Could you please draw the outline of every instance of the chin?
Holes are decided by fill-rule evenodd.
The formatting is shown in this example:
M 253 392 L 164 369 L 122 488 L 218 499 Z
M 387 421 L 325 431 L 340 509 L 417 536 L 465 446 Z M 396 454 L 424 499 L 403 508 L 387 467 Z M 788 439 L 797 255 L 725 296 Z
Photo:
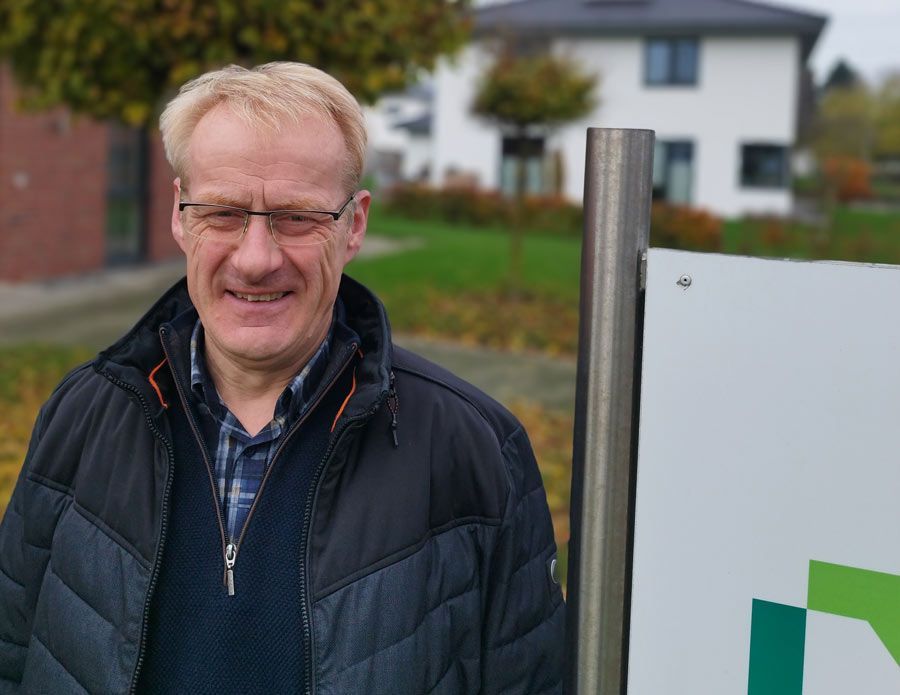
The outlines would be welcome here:
M 267 361 L 290 353 L 293 342 L 285 340 L 285 330 L 275 327 L 266 327 L 264 328 L 249 328 L 233 329 L 225 334 L 228 336 L 221 344 L 226 351 L 242 359 L 250 361 Z M 245 335 L 250 332 L 253 335 Z

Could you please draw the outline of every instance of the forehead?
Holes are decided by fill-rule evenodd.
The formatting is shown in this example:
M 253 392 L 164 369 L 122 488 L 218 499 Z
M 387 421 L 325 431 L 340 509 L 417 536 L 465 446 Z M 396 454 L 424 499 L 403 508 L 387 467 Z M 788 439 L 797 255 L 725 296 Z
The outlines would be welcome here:
M 334 122 L 314 114 L 301 116 L 296 122 L 287 122 L 278 129 L 250 124 L 230 111 L 225 105 L 219 105 L 203 116 L 195 128 L 189 143 L 187 172 L 193 196 L 200 190 L 243 199 L 267 199 L 328 200 L 343 193 L 342 180 L 349 155 L 342 134 Z

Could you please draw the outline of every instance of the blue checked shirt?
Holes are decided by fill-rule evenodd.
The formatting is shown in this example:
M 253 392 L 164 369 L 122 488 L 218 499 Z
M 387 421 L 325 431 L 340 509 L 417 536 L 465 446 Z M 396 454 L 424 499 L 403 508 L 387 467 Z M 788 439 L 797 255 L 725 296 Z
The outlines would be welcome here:
M 328 364 L 334 326 L 315 354 L 287 386 L 277 401 L 273 419 L 256 436 L 251 436 L 220 398 L 207 370 L 203 353 L 203 327 L 198 319 L 193 331 L 190 344 L 191 362 L 191 386 L 204 422 L 203 428 L 207 445 L 210 449 L 215 441 L 214 460 L 214 471 L 228 542 L 237 543 L 246 519 L 281 436 L 305 411 Z

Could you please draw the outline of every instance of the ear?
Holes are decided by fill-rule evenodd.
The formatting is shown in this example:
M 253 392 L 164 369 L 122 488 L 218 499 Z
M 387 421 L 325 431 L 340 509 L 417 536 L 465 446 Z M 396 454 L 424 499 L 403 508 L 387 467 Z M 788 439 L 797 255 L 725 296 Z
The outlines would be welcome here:
M 171 223 L 172 235 L 176 242 L 183 252 L 187 253 L 187 241 L 182 226 L 179 205 L 181 198 L 181 178 L 175 178 L 173 184 L 174 201 L 173 206 Z
M 344 264 L 349 263 L 358 253 L 362 245 L 366 232 L 368 215 L 372 197 L 370 192 L 366 190 L 362 190 L 357 192 L 355 196 L 356 200 L 353 204 L 354 208 L 354 214 L 346 244 Z

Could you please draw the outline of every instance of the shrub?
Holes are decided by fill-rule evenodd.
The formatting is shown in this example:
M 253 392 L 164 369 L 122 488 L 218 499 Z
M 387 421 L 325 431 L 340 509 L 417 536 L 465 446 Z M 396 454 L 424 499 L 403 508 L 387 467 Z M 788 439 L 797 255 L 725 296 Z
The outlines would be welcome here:
M 482 226 L 505 227 L 516 224 L 526 231 L 578 238 L 582 234 L 583 218 L 582 206 L 571 203 L 561 196 L 526 196 L 518 207 L 516 202 L 495 191 L 483 191 L 471 186 L 460 185 L 438 189 L 418 184 L 402 184 L 393 188 L 387 195 L 385 206 L 389 213 L 416 219 L 433 219 L 452 223 Z M 709 212 L 684 206 L 657 202 L 653 204 L 651 218 L 651 243 L 655 246 L 698 251 L 720 251 L 722 244 L 722 225 L 720 220 Z
M 418 184 L 400 184 L 387 193 L 385 206 L 388 212 L 416 219 L 433 219 L 453 223 L 501 227 L 519 224 L 525 230 L 567 236 L 580 236 L 582 227 L 582 211 L 581 206 L 570 203 L 561 196 L 526 196 L 520 205 L 496 191 L 483 191 L 472 186 L 456 185 L 438 189 Z
M 706 211 L 679 205 L 674 205 L 662 202 L 654 202 L 651 213 L 651 246 L 697 251 L 705 251 L 714 252 L 722 249 L 722 223 L 717 217 Z
M 860 159 L 844 156 L 833 156 L 825 159 L 822 166 L 822 171 L 827 190 L 833 193 L 838 201 L 845 202 L 868 199 L 873 197 L 871 182 L 871 168 L 869 164 Z

